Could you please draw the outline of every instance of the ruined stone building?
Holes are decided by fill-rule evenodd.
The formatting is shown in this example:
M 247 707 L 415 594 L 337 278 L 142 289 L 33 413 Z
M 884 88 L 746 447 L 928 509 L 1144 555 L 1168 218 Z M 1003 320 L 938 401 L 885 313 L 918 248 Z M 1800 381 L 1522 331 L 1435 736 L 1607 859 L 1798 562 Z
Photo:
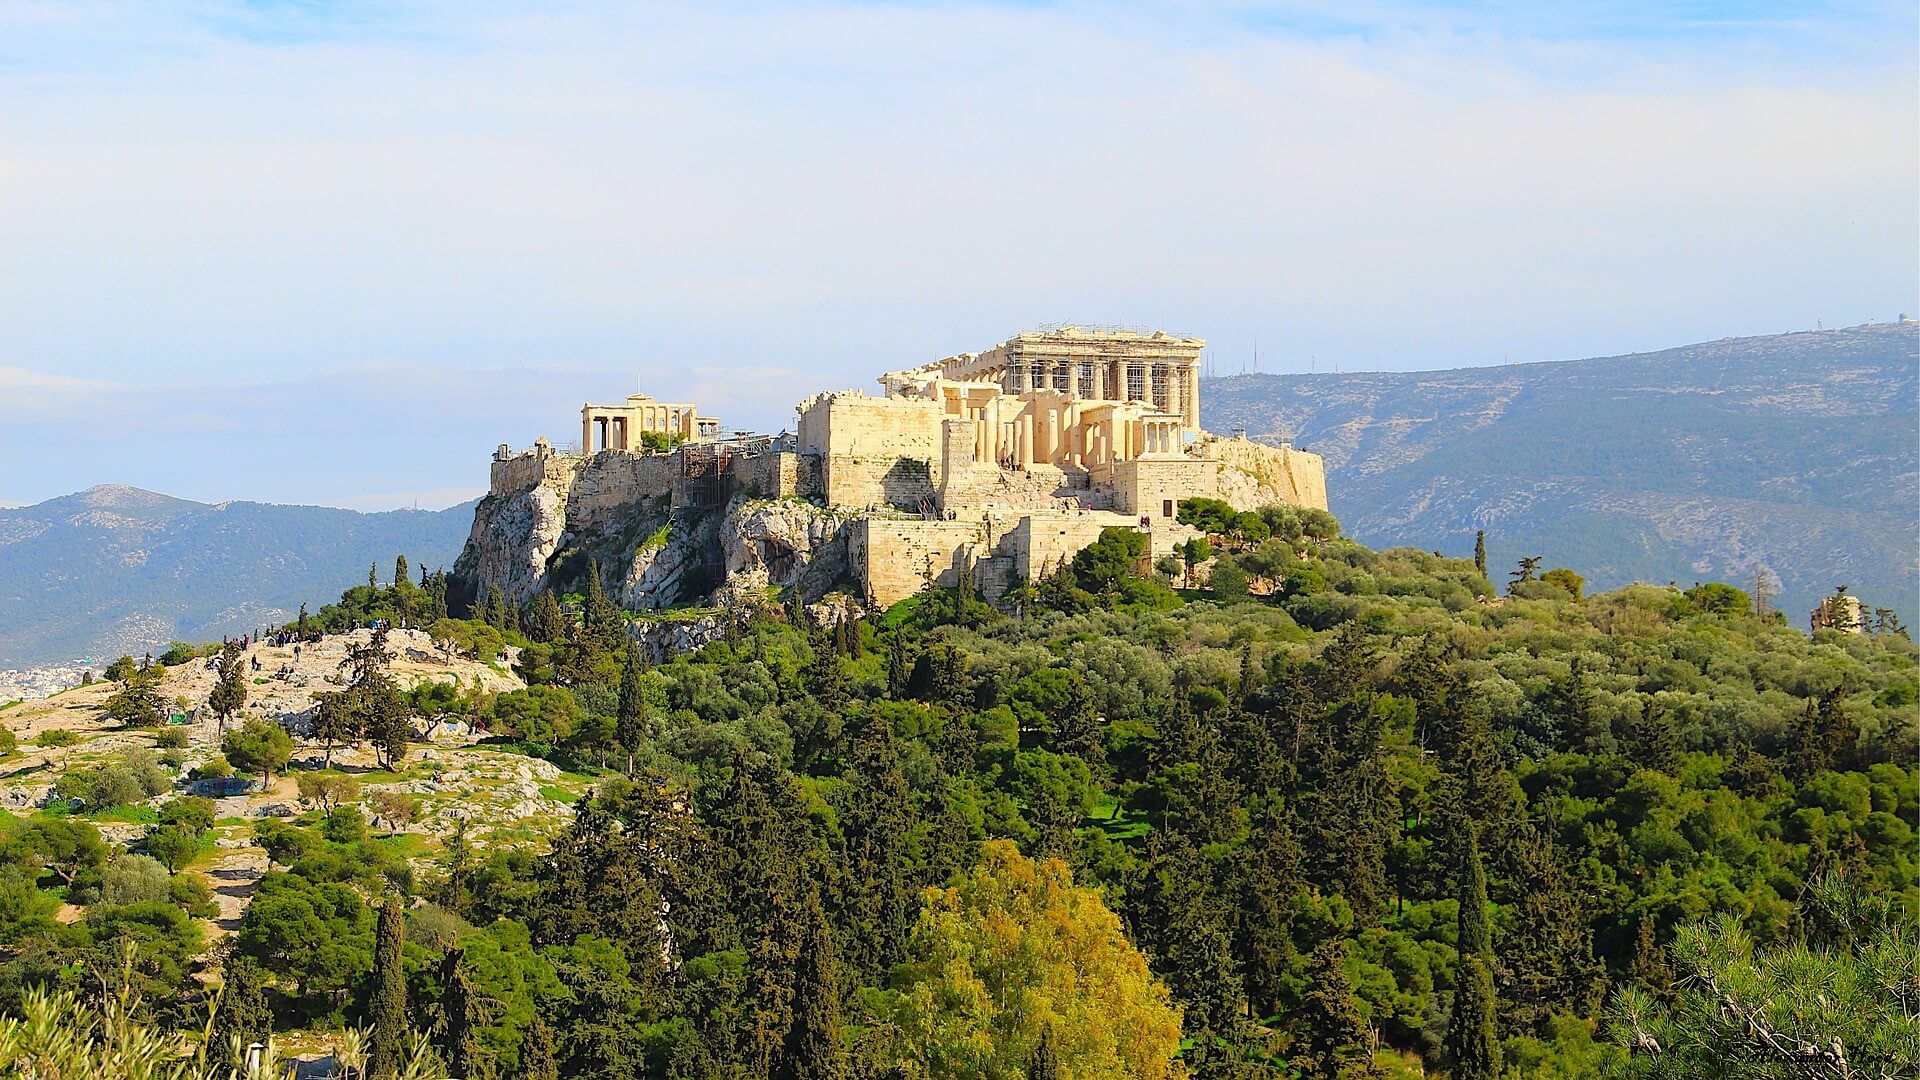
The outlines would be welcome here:
M 1865 608 L 1857 596 L 1842 592 L 1824 598 L 1819 605 L 1810 612 L 1810 632 L 1822 629 L 1835 629 L 1843 632 L 1861 634 L 1866 632 L 1867 624 Z
M 693 602 L 747 587 L 794 587 L 811 600 L 838 589 L 880 606 L 968 573 L 989 600 L 1061 563 L 1113 525 L 1146 531 L 1155 558 L 1194 534 L 1174 519 L 1181 499 L 1219 497 L 1244 510 L 1274 502 L 1326 508 L 1323 463 L 1316 454 L 1209 434 L 1200 428 L 1200 338 L 1068 327 L 1018 335 L 981 353 L 964 353 L 880 376 L 875 394 L 853 389 L 821 393 L 798 404 L 794 435 L 722 439 L 717 421 L 690 404 L 665 404 L 637 394 L 624 405 L 584 407 L 581 454 L 561 453 L 543 439 L 523 454 L 502 446 L 457 574 L 471 590 L 494 584 L 521 601 L 554 581 L 575 579 L 593 558 L 623 601 L 637 610 Z M 638 436 L 660 430 L 686 442 L 669 453 L 644 453 Z

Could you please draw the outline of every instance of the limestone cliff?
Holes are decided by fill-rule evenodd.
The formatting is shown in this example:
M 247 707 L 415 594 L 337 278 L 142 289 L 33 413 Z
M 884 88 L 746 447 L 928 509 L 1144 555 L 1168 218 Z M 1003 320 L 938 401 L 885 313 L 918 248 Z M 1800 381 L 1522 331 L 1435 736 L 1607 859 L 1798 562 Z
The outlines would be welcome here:
M 471 604 L 496 584 L 510 600 L 523 604 L 548 587 L 562 593 L 583 590 L 589 565 L 598 562 L 604 589 L 629 611 L 654 611 L 708 601 L 726 585 L 730 596 L 796 587 L 811 602 L 843 583 L 848 571 L 843 516 L 801 500 L 736 497 L 725 508 L 670 507 L 674 479 L 665 458 L 613 453 L 583 459 L 566 455 L 516 460 L 496 473 L 495 490 L 477 507 L 466 547 L 455 566 L 453 599 Z

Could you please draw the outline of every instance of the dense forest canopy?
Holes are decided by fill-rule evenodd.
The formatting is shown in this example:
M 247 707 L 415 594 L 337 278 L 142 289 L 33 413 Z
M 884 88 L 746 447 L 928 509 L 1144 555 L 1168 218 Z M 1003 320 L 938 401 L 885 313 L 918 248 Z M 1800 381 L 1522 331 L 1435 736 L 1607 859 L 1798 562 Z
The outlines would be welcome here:
M 971 590 L 928 591 L 883 613 L 799 603 L 728 615 L 724 639 L 660 665 L 645 664 L 605 595 L 542 596 L 522 611 L 493 594 L 469 620 L 448 617 L 442 580 L 359 585 L 297 632 L 382 618 L 426 624 L 450 648 L 511 655 L 527 689 L 487 695 L 452 686 L 397 693 L 369 653 L 330 713 L 329 744 L 383 738 L 390 769 L 408 752 L 393 715 L 463 717 L 503 745 L 600 777 L 551 844 L 469 836 L 456 822 L 434 860 L 398 858 L 348 790 L 300 820 L 255 830 L 274 865 L 219 961 L 214 1030 L 241 1036 L 374 1025 L 366 1067 L 393 1075 L 415 1065 L 467 1077 L 1143 1077 L 1911 1075 L 1920 1067 L 1915 821 L 1920 812 L 1916 651 L 1903 631 L 1798 633 L 1730 586 L 1643 586 L 1583 597 L 1580 575 L 1530 560 L 1497 587 L 1473 560 L 1355 545 L 1326 514 L 1280 508 L 1234 516 L 1196 500 L 1181 513 L 1213 534 L 1174 564 L 1146 567 L 1139 535 L 1122 529 L 993 606 Z M 192 890 L 159 873 L 128 885 L 89 824 L 42 815 L 7 819 L 0 884 L 0 1007 L 32 1017 L 47 993 L 129 989 L 158 1028 L 198 1028 L 204 948 Z M 253 767 L 284 767 L 255 731 Z M 1794 989 L 1811 979 L 1835 992 L 1810 1004 Z

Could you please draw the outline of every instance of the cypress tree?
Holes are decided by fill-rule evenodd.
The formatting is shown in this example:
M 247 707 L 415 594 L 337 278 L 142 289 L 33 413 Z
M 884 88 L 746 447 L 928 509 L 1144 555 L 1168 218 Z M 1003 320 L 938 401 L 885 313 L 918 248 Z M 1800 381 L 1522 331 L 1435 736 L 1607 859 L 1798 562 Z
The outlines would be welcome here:
M 1343 964 L 1348 954 L 1348 941 L 1334 937 L 1320 946 L 1308 959 L 1305 975 L 1307 986 L 1299 1017 L 1304 1030 L 1302 1041 L 1306 1060 L 1294 1062 L 1305 1068 L 1305 1075 L 1320 1080 L 1333 1080 L 1352 1075 L 1356 1064 L 1369 1072 L 1368 1032 Z
M 520 1047 L 520 1066 L 519 1075 L 522 1080 L 558 1080 L 559 1076 L 557 1057 L 553 1032 L 541 1015 L 537 1012 Z
M 303 602 L 300 606 L 296 623 L 297 636 L 304 641 L 309 635 L 309 617 L 306 604 Z
M 209 708 L 217 715 L 219 730 L 224 733 L 228 721 L 245 703 L 248 693 L 242 651 L 237 642 L 229 642 L 223 648 L 219 658 L 217 682 L 208 699 Z
M 931 693 L 935 703 L 945 705 L 951 713 L 962 714 L 972 712 L 973 690 L 967 671 L 966 657 L 953 644 L 945 644 L 937 653 Z
M 1067 702 L 1060 716 L 1053 718 L 1053 748 L 1055 752 L 1078 757 L 1090 765 L 1097 766 L 1105 762 L 1105 745 L 1098 712 L 1089 689 L 1084 680 L 1076 677 L 1071 683 Z
M 213 1021 L 209 1042 L 211 1053 L 217 1056 L 225 1055 L 236 1035 L 242 1048 L 253 1042 L 262 1041 L 272 1032 L 272 1015 L 264 992 L 270 977 L 256 960 L 236 952 L 228 957 L 222 967 L 223 984 Z M 243 1062 L 228 1062 L 240 1066 Z
M 408 1033 L 405 980 L 403 965 L 404 928 L 402 909 L 397 898 L 388 897 L 383 903 L 378 920 L 369 1010 L 373 1025 L 367 1075 L 376 1079 L 397 1076 L 407 1057 Z
M 1027 1080 L 1064 1080 L 1064 1075 L 1059 1057 L 1053 1027 L 1050 1025 L 1044 1028 L 1026 1070 Z
M 850 751 L 854 797 L 842 818 L 844 883 L 841 901 L 848 964 L 863 982 L 877 985 L 901 958 L 916 912 L 915 888 L 907 843 L 918 827 L 911 794 L 886 716 L 869 711 L 857 730 Z
M 912 664 L 902 630 L 896 628 L 888 642 L 888 697 L 898 700 L 906 697 L 912 669 Z
M 1477 571 L 1483 577 L 1487 575 L 1486 536 L 1485 530 L 1477 530 L 1474 557 L 1474 563 Z
M 377 598 L 379 590 L 378 580 L 377 565 L 370 563 L 368 579 L 368 587 L 371 595 L 369 599 L 369 603 L 373 602 Z
M 488 585 L 482 605 L 480 615 L 485 623 L 497 629 L 504 629 L 508 604 L 503 592 L 497 583 Z
M 1514 869 L 1510 872 L 1518 893 L 1510 929 L 1503 935 L 1498 990 L 1502 1002 L 1501 1019 L 1509 1031 L 1546 1034 L 1549 1020 L 1557 1010 L 1588 1017 L 1598 1004 L 1605 985 L 1604 972 L 1592 953 L 1592 936 L 1581 896 L 1568 886 L 1550 831 L 1540 826 L 1515 847 Z
M 1497 1004 L 1493 983 L 1493 958 L 1484 873 L 1473 823 L 1459 820 L 1456 827 L 1460 838 L 1459 901 L 1456 972 L 1452 1008 L 1445 1044 L 1452 1080 L 1492 1080 L 1501 1070 L 1501 1050 L 1495 1026 Z
M 842 649 L 832 645 L 824 635 L 815 635 L 812 657 L 805 670 L 804 679 L 808 693 L 824 706 L 831 709 L 843 709 L 851 696 L 851 683 L 845 673 L 840 657 Z
M 837 967 L 831 932 L 816 895 L 807 899 L 800 914 L 799 947 L 792 991 L 792 1021 L 785 1040 L 777 1080 L 847 1080 L 850 1067 L 842 1040 L 843 1015 Z
M 481 1075 L 484 1068 L 477 1031 L 484 1021 L 463 961 L 463 951 L 457 946 L 449 950 L 441 965 L 443 993 L 441 1004 L 445 1025 L 443 1046 L 450 1074 L 455 1077 L 472 1078 Z
M 404 554 L 400 554 L 396 558 L 393 580 L 394 587 L 398 588 L 405 584 L 411 584 L 409 566 L 408 561 Z
M 432 606 L 432 618 L 436 620 L 448 618 L 449 614 L 447 595 L 447 574 L 442 570 L 434 573 L 429 580 L 428 586 L 429 596 Z
M 528 634 L 534 641 L 551 644 L 562 642 L 566 637 L 565 617 L 551 589 L 543 589 L 535 600 L 528 628 Z
M 637 751 L 647 737 L 646 722 L 646 706 L 641 678 L 642 663 L 637 645 L 630 642 L 625 651 L 625 662 L 620 683 L 616 719 L 616 739 L 626 752 L 628 777 L 633 775 Z
M 623 623 L 618 609 L 607 596 L 602 585 L 600 563 L 596 560 L 590 560 L 587 574 L 583 620 L 588 633 L 604 650 L 618 647 L 625 635 Z

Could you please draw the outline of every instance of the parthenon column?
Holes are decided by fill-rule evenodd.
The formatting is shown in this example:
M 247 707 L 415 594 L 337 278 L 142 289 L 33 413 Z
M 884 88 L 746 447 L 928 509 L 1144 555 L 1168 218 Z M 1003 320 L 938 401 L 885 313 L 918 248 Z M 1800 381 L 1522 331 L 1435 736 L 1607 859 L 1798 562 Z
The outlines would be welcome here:
M 1186 388 L 1184 418 L 1186 426 L 1196 430 L 1200 427 L 1199 390 L 1199 369 L 1195 366 L 1189 366 L 1184 369 Z

